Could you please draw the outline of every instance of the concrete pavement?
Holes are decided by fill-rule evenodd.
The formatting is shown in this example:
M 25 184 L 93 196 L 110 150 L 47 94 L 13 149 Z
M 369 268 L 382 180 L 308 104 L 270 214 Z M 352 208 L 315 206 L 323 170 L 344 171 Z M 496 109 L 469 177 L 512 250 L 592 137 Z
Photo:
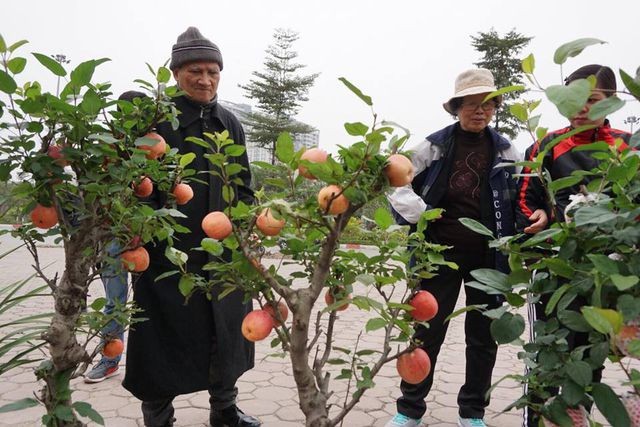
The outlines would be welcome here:
M 266 427 L 291 427 L 304 425 L 304 417 L 297 404 L 297 393 L 287 358 L 267 357 L 278 350 L 270 348 L 268 339 L 256 344 L 256 367 L 239 380 L 239 405 L 245 412 L 260 418 Z M 429 427 L 454 427 L 457 420 L 456 394 L 464 379 L 464 347 L 463 316 L 453 319 L 439 358 L 432 392 L 427 400 L 428 408 L 424 421 Z M 97 384 L 84 384 L 81 378 L 73 380 L 73 401 L 88 401 L 104 418 L 107 426 L 121 427 L 143 426 L 139 402 L 120 385 L 125 367 L 124 359 L 120 368 L 121 374 Z M 361 401 L 345 420 L 344 427 L 383 426 L 395 413 L 395 400 L 399 392 L 399 379 L 393 363 L 386 365 L 375 379 L 376 387 L 367 391 Z M 359 348 L 375 348 L 381 339 L 378 334 L 364 334 L 364 326 L 371 313 L 351 307 L 339 314 L 337 346 L 351 346 L 361 332 Z M 520 413 L 516 411 L 500 412 L 520 394 L 520 387 L 511 380 L 505 380 L 494 389 L 485 420 L 492 427 L 517 427 L 520 422 Z M 0 381 L 0 406 L 31 395 L 40 388 L 30 367 L 20 367 L 4 375 Z M 177 426 L 208 426 L 208 393 L 201 392 L 177 397 L 175 401 Z M 23 248 L 0 261 L 1 283 L 5 284 L 27 277 L 31 272 L 31 257 Z M 494 373 L 494 382 L 505 375 L 522 372 L 522 365 L 517 358 L 518 347 L 501 345 Z M 42 406 L 21 411 L 0 414 L 0 426 L 37 426 L 43 413 Z M 18 313 L 10 312 L 9 317 L 38 313 L 51 309 L 51 297 L 29 300 Z M 63 254 L 61 247 L 41 248 L 42 264 L 54 263 L 48 271 L 62 270 Z M 344 400 L 345 380 L 333 380 L 331 388 L 335 390 L 332 403 Z M 91 286 L 91 299 L 104 295 L 101 284 L 97 282 Z M 605 378 L 612 376 L 622 378 L 622 371 L 609 366 L 605 372 Z M 7 250 L 12 243 L 6 236 L 0 239 L 0 252 Z M 457 303 L 460 307 L 464 301 L 462 296 Z M 266 262 L 276 262 L 267 258 Z

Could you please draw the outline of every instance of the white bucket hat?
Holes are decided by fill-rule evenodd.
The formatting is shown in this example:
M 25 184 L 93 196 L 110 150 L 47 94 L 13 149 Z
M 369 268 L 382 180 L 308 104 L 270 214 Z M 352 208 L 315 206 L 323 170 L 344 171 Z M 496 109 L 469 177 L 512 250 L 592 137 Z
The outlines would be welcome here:
M 454 94 L 448 101 L 443 104 L 444 109 L 449 113 L 456 116 L 456 112 L 451 103 L 456 98 L 461 98 L 468 95 L 472 95 L 484 93 L 490 93 L 497 90 L 494 81 L 494 77 L 490 70 L 482 68 L 468 70 L 463 72 L 456 78 Z M 501 101 L 501 95 L 495 99 L 499 104 Z

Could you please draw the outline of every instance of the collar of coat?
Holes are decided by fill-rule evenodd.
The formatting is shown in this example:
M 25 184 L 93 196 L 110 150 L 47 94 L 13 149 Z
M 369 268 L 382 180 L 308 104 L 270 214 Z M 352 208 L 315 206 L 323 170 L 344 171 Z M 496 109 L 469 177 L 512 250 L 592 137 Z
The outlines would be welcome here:
M 217 96 L 209 103 L 204 105 L 191 100 L 187 96 L 183 95 L 175 98 L 173 100 L 177 108 L 180 112 L 178 119 L 180 127 L 184 128 L 188 127 L 197 120 L 200 119 L 207 114 L 220 120 L 226 128 L 228 128 L 226 118 L 223 112 L 223 108 L 217 102 Z
M 446 146 L 452 139 L 453 134 L 460 125 L 458 121 L 428 136 L 426 139 L 435 145 Z M 495 148 L 499 151 L 506 150 L 512 145 L 507 139 L 496 131 L 491 127 L 487 126 L 485 130 L 488 134 L 489 138 L 495 143 Z

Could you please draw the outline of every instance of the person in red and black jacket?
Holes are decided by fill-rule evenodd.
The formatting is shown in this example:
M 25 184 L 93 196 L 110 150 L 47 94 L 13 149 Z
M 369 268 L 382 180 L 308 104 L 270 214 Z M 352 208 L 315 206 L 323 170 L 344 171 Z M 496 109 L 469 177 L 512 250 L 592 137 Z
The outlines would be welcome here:
M 582 66 L 565 79 L 566 85 L 576 80 L 595 76 L 596 84 L 583 108 L 570 120 L 570 126 L 554 131 L 527 149 L 524 160 L 534 161 L 538 155 L 552 140 L 577 128 L 591 125 L 595 127 L 566 138 L 550 149 L 543 159 L 543 169 L 547 170 L 554 181 L 569 176 L 576 170 L 589 171 L 598 166 L 598 160 L 592 157 L 592 151 L 572 150 L 576 147 L 602 141 L 621 150 L 627 149 L 631 134 L 621 130 L 613 129 L 606 118 L 592 120 L 588 118 L 589 111 L 595 103 L 613 95 L 617 89 L 615 75 L 611 68 L 596 64 Z M 584 176 L 582 181 L 570 187 L 555 192 L 555 207 L 549 200 L 545 188 L 538 176 L 525 176 L 533 171 L 527 166 L 523 170 L 524 177 L 518 183 L 518 200 L 516 206 L 516 230 L 528 234 L 535 234 L 547 228 L 550 222 L 565 222 L 565 210 L 571 201 L 569 197 L 580 192 L 580 186 L 589 183 L 589 176 Z M 529 305 L 528 315 L 531 326 L 539 319 L 547 319 L 545 307 L 549 299 L 549 294 L 543 294 L 539 302 Z M 566 338 L 568 345 L 572 349 L 588 344 L 588 334 L 572 331 Z M 523 427 L 537 427 L 539 423 L 539 415 L 527 407 L 524 412 Z M 578 297 L 569 305 L 569 309 L 579 311 L 585 300 Z M 600 381 L 602 374 L 602 366 L 593 370 L 593 381 Z M 534 341 L 535 337 L 532 326 L 530 340 Z M 533 401 L 540 401 L 532 394 L 528 397 Z
M 570 126 L 554 131 L 527 149 L 524 159 L 533 161 L 550 141 L 581 126 L 594 125 L 594 128 L 575 134 L 560 142 L 547 153 L 543 161 L 543 169 L 548 170 L 553 180 L 569 176 L 576 170 L 589 171 L 597 166 L 597 160 L 592 157 L 592 151 L 574 151 L 574 147 L 599 141 L 603 141 L 610 145 L 615 145 L 620 138 L 623 142 L 618 146 L 619 151 L 627 148 L 631 134 L 611 127 L 607 118 L 590 120 L 587 115 L 594 104 L 614 94 L 617 89 L 615 75 L 611 68 L 596 64 L 581 67 L 566 78 L 565 84 L 592 76 L 596 77 L 596 85 L 585 105 L 570 121 Z M 518 200 L 516 211 L 516 223 L 518 231 L 530 234 L 535 234 L 545 229 L 550 221 L 564 221 L 564 211 L 570 201 L 569 196 L 579 193 L 579 186 L 588 182 L 589 177 L 585 176 L 582 182 L 558 191 L 555 195 L 555 209 L 554 209 L 538 176 L 525 176 L 519 181 Z M 525 167 L 522 174 L 528 174 L 532 172 L 530 168 Z

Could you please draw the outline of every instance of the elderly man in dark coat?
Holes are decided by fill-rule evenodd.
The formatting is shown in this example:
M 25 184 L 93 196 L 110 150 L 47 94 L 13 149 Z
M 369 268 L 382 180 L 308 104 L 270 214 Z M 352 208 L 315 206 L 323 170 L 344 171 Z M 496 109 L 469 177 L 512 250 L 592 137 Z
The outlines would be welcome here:
M 126 375 L 122 385 L 141 401 L 145 426 L 172 426 L 174 419 L 172 402 L 175 396 L 202 390 L 209 390 L 211 407 L 210 424 L 215 427 L 252 427 L 262 425 L 258 420 L 242 413 L 236 406 L 236 380 L 254 365 L 254 346 L 241 335 L 241 320 L 252 308 L 250 303 L 243 303 L 243 294 L 237 290 L 219 301 L 215 292 L 211 301 L 202 294 L 193 295 L 186 303 L 178 288 L 178 279 L 175 275 L 155 282 L 156 277 L 174 268 L 164 256 L 165 244 L 148 244 L 151 261 L 149 269 L 134 284 L 134 301 L 143 310 L 138 316 L 147 320 L 135 324 L 129 334 Z M 236 144 L 245 144 L 244 133 L 240 123 L 233 114 L 218 104 L 217 89 L 223 64 L 221 53 L 217 46 L 201 34 L 197 28 L 191 27 L 179 36 L 173 48 L 170 67 L 179 87 L 187 95 L 175 97 L 174 101 L 179 112 L 179 127 L 175 131 L 168 122 L 159 124 L 157 130 L 172 148 L 177 148 L 180 153 L 196 153 L 192 167 L 199 171 L 208 171 L 212 167 L 204 156 L 206 149 L 184 140 L 189 136 L 204 138 L 203 133 L 221 132 L 227 130 Z M 178 209 L 188 217 L 178 221 L 190 229 L 190 233 L 176 235 L 175 247 L 189 255 L 187 270 L 209 277 L 202 268 L 210 259 L 206 252 L 194 250 L 205 236 L 200 224 L 207 212 L 224 210 L 227 206 L 222 196 L 220 179 L 212 174 L 197 175 L 209 184 L 191 183 L 195 195 L 192 200 Z M 247 154 L 234 159 L 246 169 L 240 176 L 245 185 L 237 185 L 235 193 L 241 201 L 250 204 L 253 200 Z M 149 200 L 152 205 L 162 206 L 166 196 L 155 192 Z

